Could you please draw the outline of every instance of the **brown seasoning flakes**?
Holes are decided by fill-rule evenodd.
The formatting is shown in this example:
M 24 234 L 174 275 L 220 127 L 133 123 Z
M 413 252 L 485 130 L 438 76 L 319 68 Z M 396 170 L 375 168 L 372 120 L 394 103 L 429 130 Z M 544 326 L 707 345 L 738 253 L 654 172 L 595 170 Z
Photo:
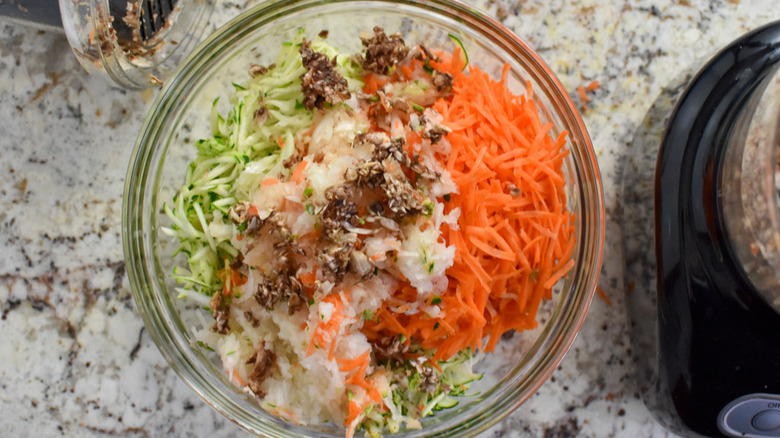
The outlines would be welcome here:
M 347 88 L 347 81 L 335 70 L 336 58 L 330 59 L 325 55 L 311 50 L 311 42 L 304 39 L 299 50 L 302 58 L 303 66 L 308 70 L 302 77 L 302 89 L 304 96 L 304 105 L 308 110 L 321 109 L 326 102 L 332 105 L 349 99 L 351 95 Z
M 275 273 L 265 276 L 255 292 L 254 297 L 258 304 L 267 309 L 271 309 L 280 302 L 286 301 L 288 305 L 288 311 L 291 315 L 301 308 L 303 303 L 303 287 L 295 275 L 296 268 L 294 259 L 296 254 L 304 254 L 303 249 L 299 248 L 281 216 L 272 211 L 267 218 L 261 219 L 258 213 L 247 203 L 241 203 L 231 208 L 228 213 L 228 217 L 237 225 L 247 224 L 244 232 L 244 236 L 257 237 L 263 235 L 268 238 L 274 239 Z M 215 310 L 215 319 L 217 314 Z
M 302 307 L 302 300 L 303 288 L 300 282 L 295 276 L 294 272 L 290 270 L 266 278 L 259 284 L 254 296 L 258 304 L 267 309 L 271 309 L 277 304 L 282 301 L 288 301 L 288 313 L 293 314 Z
M 434 69 L 431 74 L 432 86 L 436 87 L 437 91 L 442 92 L 447 91 L 451 89 L 454 82 L 454 79 L 451 73 L 446 72 L 442 72 Z
M 356 204 L 345 197 L 337 196 L 332 196 L 328 203 L 320 215 L 320 224 L 323 230 L 323 234 L 332 240 L 336 240 L 336 233 L 344 227 L 344 224 L 349 224 L 353 226 L 357 226 L 359 221 L 358 214 L 358 208 Z M 331 193 L 329 191 L 326 196 Z
M 425 206 L 421 195 L 410 183 L 405 177 L 403 179 L 386 173 L 385 178 L 385 183 L 382 187 L 386 194 L 388 207 L 397 221 L 399 221 L 404 218 L 423 214 L 425 211 Z
M 439 383 L 439 379 L 438 375 L 434 372 L 432 368 L 424 367 L 420 366 L 418 369 L 421 377 L 419 384 L 419 389 L 425 392 L 432 394 L 435 392 L 438 387 Z
M 266 74 L 269 70 L 269 68 L 261 65 L 255 64 L 254 64 L 249 67 L 248 73 L 252 78 Z
M 261 341 L 258 349 L 245 363 L 254 365 L 252 372 L 248 376 L 247 385 L 252 392 L 260 398 L 264 398 L 266 394 L 261 385 L 265 379 L 269 377 L 275 366 L 277 357 L 273 350 L 269 350 L 265 348 L 265 342 Z
M 339 280 L 348 272 L 351 260 L 351 255 L 355 247 L 354 243 L 348 241 L 341 243 L 333 243 L 320 250 L 317 256 L 322 265 L 323 274 L 334 279 Z
M 385 75 L 389 73 L 391 68 L 398 62 L 404 59 L 409 54 L 409 49 L 402 38 L 398 33 L 387 36 L 382 28 L 377 26 L 373 29 L 374 35 L 371 39 L 361 38 L 362 44 L 365 49 L 363 68 L 368 71 Z
M 258 126 L 262 126 L 268 118 L 268 113 L 267 106 L 263 105 L 255 111 L 253 118 L 254 123 L 258 125 Z
M 409 348 L 409 345 L 404 343 L 402 335 L 397 335 L 390 338 L 381 338 L 372 343 L 372 354 L 374 355 L 376 362 L 387 362 L 394 365 L 402 365 L 406 359 L 406 354 Z
M 426 115 L 422 115 L 420 118 L 420 122 L 422 126 L 422 137 L 427 139 L 431 141 L 431 143 L 435 144 L 440 141 L 442 137 L 450 133 L 451 129 L 441 124 L 433 122 L 430 118 L 426 117 Z
M 210 300 L 209 305 L 213 311 L 213 314 L 215 321 L 213 328 L 214 331 L 220 334 L 227 334 L 229 331 L 229 323 L 230 305 L 223 295 L 221 290 L 217 290 Z

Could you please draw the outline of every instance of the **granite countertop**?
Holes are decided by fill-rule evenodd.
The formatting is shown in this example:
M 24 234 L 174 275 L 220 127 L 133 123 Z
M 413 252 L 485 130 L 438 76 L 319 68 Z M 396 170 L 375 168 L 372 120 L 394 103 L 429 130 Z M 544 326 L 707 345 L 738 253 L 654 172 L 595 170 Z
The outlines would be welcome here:
M 121 239 L 121 207 L 124 178 L 135 138 L 155 92 L 125 92 L 94 80 L 83 73 L 62 34 L 0 22 L 0 246 L 0 421 L 3 436 L 157 437 L 244 436 L 243 431 L 209 407 L 169 368 L 145 330 L 133 302 L 124 267 Z M 621 225 L 645 208 L 625 203 L 624 174 L 645 175 L 633 192 L 644 199 L 652 192 L 652 161 L 662 129 L 675 98 L 695 70 L 718 49 L 746 31 L 780 17 L 775 0 L 522 0 L 518 1 L 493 0 L 474 3 L 523 37 L 550 65 L 580 107 L 596 151 L 603 178 L 608 220 L 601 285 L 605 298 L 595 297 L 582 331 L 558 369 L 529 401 L 482 436 L 541 437 L 672 437 L 653 418 L 641 399 L 649 381 L 635 361 L 630 335 L 632 296 L 652 291 L 652 276 L 635 260 L 653 250 L 651 228 L 629 233 Z M 249 5 L 221 0 L 211 21 L 217 26 Z M 596 81 L 599 86 L 592 90 L 576 91 Z

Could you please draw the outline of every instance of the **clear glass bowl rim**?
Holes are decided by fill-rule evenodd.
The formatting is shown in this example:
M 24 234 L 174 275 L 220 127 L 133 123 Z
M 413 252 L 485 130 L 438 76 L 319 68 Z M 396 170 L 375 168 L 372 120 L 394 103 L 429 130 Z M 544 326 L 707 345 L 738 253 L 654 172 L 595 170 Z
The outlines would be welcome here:
M 236 424 L 258 435 L 297 438 L 305 436 L 303 428 L 292 426 L 281 421 L 265 420 L 250 415 L 216 387 L 211 377 L 192 355 L 189 345 L 179 342 L 170 317 L 169 299 L 157 287 L 156 278 L 164 283 L 164 273 L 156 272 L 153 262 L 154 251 L 148 240 L 148 234 L 157 232 L 147 214 L 156 215 L 156 184 L 154 172 L 158 165 L 155 153 L 161 140 L 162 122 L 174 114 L 182 97 L 186 95 L 191 78 L 196 77 L 212 55 L 227 46 L 259 21 L 317 7 L 322 4 L 347 3 L 395 4 L 422 9 L 429 13 L 454 17 L 462 24 L 496 39 L 524 62 L 527 72 L 541 89 L 535 89 L 535 93 L 544 93 L 549 100 L 552 111 L 560 118 L 569 135 L 579 191 L 570 195 L 579 195 L 580 210 L 576 264 L 571 275 L 571 289 L 562 295 L 564 313 L 549 322 L 524 363 L 533 362 L 529 372 L 522 381 L 517 375 L 520 365 L 513 370 L 511 384 L 499 389 L 488 406 L 460 417 L 458 423 L 400 434 L 395 436 L 473 436 L 489 428 L 508 415 L 528 398 L 545 382 L 561 361 L 574 340 L 585 318 L 596 287 L 602 261 L 605 219 L 601 179 L 594 151 L 584 123 L 565 89 L 545 62 L 522 40 L 492 18 L 462 3 L 445 0 L 386 0 L 382 1 L 350 0 L 283 0 L 262 3 L 235 18 L 202 43 L 183 63 L 159 93 L 145 120 L 132 154 L 125 185 L 122 214 L 123 242 L 128 275 L 136 305 L 152 338 L 170 365 L 203 399 Z

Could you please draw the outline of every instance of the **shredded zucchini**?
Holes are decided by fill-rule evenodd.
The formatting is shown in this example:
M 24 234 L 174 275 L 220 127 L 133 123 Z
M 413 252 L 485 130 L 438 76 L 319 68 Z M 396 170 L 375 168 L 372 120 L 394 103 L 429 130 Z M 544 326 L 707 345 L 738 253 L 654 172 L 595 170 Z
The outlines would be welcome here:
M 222 287 L 222 281 L 216 274 L 225 267 L 225 260 L 232 261 L 239 253 L 226 236 L 215 237 L 209 229 L 212 222 L 231 227 L 236 226 L 225 216 L 229 209 L 238 203 L 249 199 L 250 194 L 266 176 L 287 172 L 282 163 L 295 152 L 296 134 L 310 128 L 315 114 L 302 106 L 304 96 L 301 87 L 301 76 L 305 72 L 299 51 L 304 36 L 301 30 L 291 44 L 282 45 L 274 64 L 267 72 L 240 84 L 233 83 L 235 93 L 229 98 L 233 107 L 225 117 L 218 112 L 219 98 L 212 102 L 210 124 L 211 136 L 195 142 L 197 156 L 188 167 L 183 188 L 162 208 L 172 223 L 162 231 L 179 239 L 180 246 L 177 252 L 188 256 L 189 273 L 175 272 L 173 277 L 186 288 L 191 288 L 209 296 Z M 312 49 L 332 57 L 337 56 L 337 69 L 347 81 L 350 91 L 358 91 L 362 86 L 360 66 L 354 63 L 348 56 L 338 55 L 337 50 L 321 38 L 313 38 Z M 261 124 L 254 119 L 262 107 L 267 117 Z

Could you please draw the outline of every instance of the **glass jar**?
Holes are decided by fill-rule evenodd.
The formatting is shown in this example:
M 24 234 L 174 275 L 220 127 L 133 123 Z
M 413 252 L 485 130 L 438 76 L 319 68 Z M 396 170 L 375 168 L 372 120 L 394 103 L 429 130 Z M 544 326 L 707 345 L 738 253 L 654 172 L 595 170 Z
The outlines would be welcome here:
M 161 29 L 149 37 L 140 39 L 135 32 L 122 32 L 117 30 L 125 28 L 124 23 L 120 24 L 115 20 L 125 20 L 117 16 L 128 12 L 114 6 L 107 0 L 59 0 L 63 28 L 74 53 L 82 66 L 92 75 L 106 76 L 120 86 L 130 89 L 141 89 L 161 84 L 190 52 L 204 37 L 208 10 L 213 7 L 212 0 L 178 0 Z M 132 2 L 124 2 L 125 5 L 135 4 L 138 9 L 142 3 L 156 0 L 136 0 Z
M 112 81 L 123 88 L 132 89 L 142 89 L 161 84 L 179 64 L 206 35 L 208 12 L 214 9 L 212 0 L 17 0 L 9 2 L 0 1 L 0 17 L 47 30 L 64 31 L 75 56 L 89 74 Z M 141 29 L 139 14 L 140 8 L 164 12 L 148 12 L 153 16 L 162 17 L 154 24 Z M 143 34 L 148 28 L 151 35 Z

